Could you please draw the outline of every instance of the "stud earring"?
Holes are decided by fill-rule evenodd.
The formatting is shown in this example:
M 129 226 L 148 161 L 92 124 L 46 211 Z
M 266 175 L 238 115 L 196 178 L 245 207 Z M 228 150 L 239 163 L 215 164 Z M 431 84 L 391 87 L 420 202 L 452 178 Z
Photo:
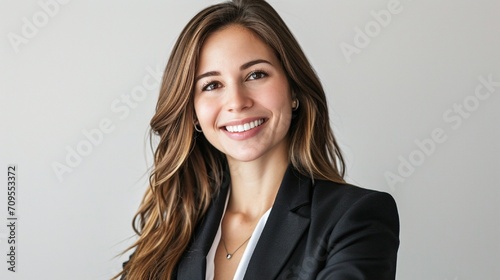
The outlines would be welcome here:
M 299 103 L 300 104 L 298 99 L 296 97 L 292 102 L 292 111 L 296 111 L 299 107 Z

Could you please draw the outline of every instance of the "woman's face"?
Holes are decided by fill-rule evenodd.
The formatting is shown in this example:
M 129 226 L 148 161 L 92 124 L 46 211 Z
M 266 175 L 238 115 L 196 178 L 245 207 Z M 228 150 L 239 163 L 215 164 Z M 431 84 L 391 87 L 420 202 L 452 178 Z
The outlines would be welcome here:
M 210 35 L 204 43 L 201 50 L 199 63 L 196 75 L 194 95 L 194 105 L 197 118 L 205 136 L 210 143 L 227 156 L 229 162 L 234 161 L 241 161 L 246 162 L 276 156 L 287 156 L 288 151 L 287 134 L 290 126 L 292 115 L 292 101 L 290 88 L 285 74 L 280 62 L 275 55 L 272 49 L 251 31 L 238 25 L 231 25 Z

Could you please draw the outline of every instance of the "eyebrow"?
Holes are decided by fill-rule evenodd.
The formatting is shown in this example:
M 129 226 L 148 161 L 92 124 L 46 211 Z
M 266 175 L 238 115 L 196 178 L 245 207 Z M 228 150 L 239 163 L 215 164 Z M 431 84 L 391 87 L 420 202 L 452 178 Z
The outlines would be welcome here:
M 272 65 L 272 63 L 266 60 L 262 59 L 257 59 L 255 60 L 254 60 L 247 62 L 240 66 L 240 70 L 244 70 L 247 69 L 252 66 L 257 64 L 264 63 L 271 65 Z M 213 76 L 220 76 L 221 74 L 220 72 L 216 71 L 211 71 L 201 74 L 195 78 L 195 83 L 199 80 L 206 77 Z
M 246 63 L 241 66 L 240 65 L 240 70 L 244 70 L 254 65 L 262 63 L 266 63 L 271 65 L 273 64 L 268 61 L 263 59 L 257 59 Z

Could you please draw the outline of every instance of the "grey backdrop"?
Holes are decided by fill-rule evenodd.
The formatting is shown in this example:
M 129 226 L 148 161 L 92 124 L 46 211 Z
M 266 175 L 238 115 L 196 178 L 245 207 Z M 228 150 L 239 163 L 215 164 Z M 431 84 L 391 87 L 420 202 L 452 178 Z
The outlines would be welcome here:
M 401 244 L 398 263 L 398 279 L 453 280 L 478 279 L 498 279 L 500 254 L 499 156 L 500 78 L 500 2 L 492 0 L 467 1 L 463 0 L 421 1 L 402 0 L 334 1 L 272 0 L 271 4 L 278 10 L 298 39 L 324 84 L 331 110 L 331 121 L 348 161 L 348 181 L 363 187 L 387 191 L 397 199 L 401 221 Z M 1 279 L 107 279 L 116 273 L 125 257 L 113 257 L 132 243 L 131 219 L 139 204 L 146 185 L 151 156 L 145 140 L 149 120 L 153 113 L 159 85 L 158 81 L 173 43 L 181 29 L 196 12 L 215 1 L 72 1 L 66 0 L 14 1 L 0 0 L 0 217 Z M 17 164 L 17 232 L 16 273 L 8 271 L 7 184 L 8 164 Z

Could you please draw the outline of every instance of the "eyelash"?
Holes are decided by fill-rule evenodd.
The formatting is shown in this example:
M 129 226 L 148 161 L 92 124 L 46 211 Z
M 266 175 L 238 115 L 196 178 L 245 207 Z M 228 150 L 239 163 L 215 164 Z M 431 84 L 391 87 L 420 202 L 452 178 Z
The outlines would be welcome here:
M 251 76 L 256 74 L 260 75 L 264 75 L 262 77 L 254 79 L 252 80 L 256 80 L 261 79 L 268 76 L 268 74 L 266 71 L 262 70 L 255 70 L 248 74 L 246 80 L 248 80 Z M 210 80 L 202 85 L 201 90 L 204 91 L 210 91 L 212 90 L 207 90 L 207 87 L 214 84 L 220 84 L 219 82 L 214 80 Z
M 212 81 L 211 79 L 211 81 L 204 83 L 201 88 L 202 91 L 207 91 L 207 87 L 213 84 L 220 83 L 216 81 Z M 210 91 L 209 89 L 208 91 Z
M 262 70 L 255 70 L 251 72 L 247 77 L 247 79 L 251 76 L 255 74 L 263 74 L 263 77 L 257 79 L 260 79 L 268 76 L 268 73 L 266 71 Z

